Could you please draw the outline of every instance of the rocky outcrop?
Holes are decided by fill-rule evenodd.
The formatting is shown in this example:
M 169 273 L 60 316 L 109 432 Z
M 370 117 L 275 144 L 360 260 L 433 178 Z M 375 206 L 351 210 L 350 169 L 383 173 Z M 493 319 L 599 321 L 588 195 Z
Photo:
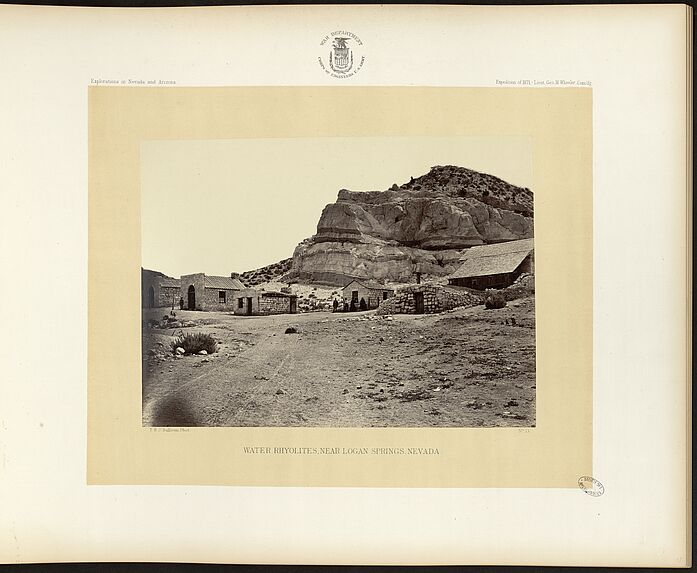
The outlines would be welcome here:
M 319 221 L 316 235 L 302 242 L 295 250 L 291 269 L 285 279 L 308 280 L 330 284 L 342 284 L 353 278 L 366 278 L 395 282 L 412 282 L 417 272 L 427 276 L 444 276 L 456 270 L 461 253 L 469 246 L 533 237 L 533 196 L 530 190 L 511 185 L 495 177 L 460 167 L 436 166 L 427 174 L 400 186 L 395 185 L 387 191 L 354 192 L 341 190 L 335 203 L 325 206 Z

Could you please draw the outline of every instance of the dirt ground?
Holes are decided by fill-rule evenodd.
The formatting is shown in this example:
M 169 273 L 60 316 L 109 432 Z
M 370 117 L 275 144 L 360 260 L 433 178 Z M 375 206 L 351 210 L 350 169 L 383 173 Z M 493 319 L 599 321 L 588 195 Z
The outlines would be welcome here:
M 480 306 L 434 315 L 411 315 L 375 316 L 374 311 L 351 313 L 318 312 L 260 317 L 243 317 L 214 312 L 177 311 L 177 318 L 196 325 L 181 329 L 143 328 L 143 424 L 147 426 L 322 426 L 345 427 L 454 427 L 535 426 L 535 350 L 534 299 L 513 300 L 503 309 L 487 310 Z M 169 345 L 180 331 L 209 333 L 219 342 L 218 351 L 212 355 L 175 357 Z M 161 319 L 168 309 L 145 310 L 143 319 Z M 285 334 L 286 327 L 295 326 L 299 333 Z

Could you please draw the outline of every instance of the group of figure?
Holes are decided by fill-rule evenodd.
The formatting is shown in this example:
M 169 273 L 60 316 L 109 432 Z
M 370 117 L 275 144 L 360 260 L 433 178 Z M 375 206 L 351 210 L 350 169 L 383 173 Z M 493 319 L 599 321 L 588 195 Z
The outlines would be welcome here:
M 333 312 L 354 312 L 358 310 L 363 311 L 368 310 L 367 304 L 364 298 L 361 298 L 357 308 L 356 301 L 352 299 L 350 302 L 351 303 L 344 301 L 341 309 L 339 309 L 340 304 L 338 300 L 334 298 L 333 305 Z

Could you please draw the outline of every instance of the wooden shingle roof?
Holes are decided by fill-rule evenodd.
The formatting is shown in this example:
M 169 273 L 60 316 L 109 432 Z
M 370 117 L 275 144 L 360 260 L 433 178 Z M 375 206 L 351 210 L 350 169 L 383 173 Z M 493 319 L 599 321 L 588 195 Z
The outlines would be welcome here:
M 474 257 L 485 256 L 490 256 L 503 254 L 522 251 L 530 251 L 534 249 L 534 239 L 530 238 L 497 243 L 473 246 L 466 250 L 460 258 L 461 261 Z
M 484 245 L 470 248 L 463 257 L 463 265 L 448 278 L 452 279 L 466 278 L 508 273 L 513 272 L 534 249 L 534 239 L 526 239 L 489 245 Z

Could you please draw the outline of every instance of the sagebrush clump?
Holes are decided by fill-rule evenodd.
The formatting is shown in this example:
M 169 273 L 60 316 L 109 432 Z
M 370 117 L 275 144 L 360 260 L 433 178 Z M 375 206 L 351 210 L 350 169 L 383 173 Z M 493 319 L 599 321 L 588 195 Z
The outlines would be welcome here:
M 494 290 L 487 290 L 485 293 L 485 309 L 494 309 L 501 308 L 505 307 L 507 303 L 504 293 L 500 291 Z
M 176 353 L 176 349 L 179 347 L 183 348 L 186 354 L 196 354 L 204 349 L 209 355 L 217 351 L 217 342 L 210 334 L 195 333 L 197 334 L 185 334 L 180 336 L 171 343 L 172 353 Z

